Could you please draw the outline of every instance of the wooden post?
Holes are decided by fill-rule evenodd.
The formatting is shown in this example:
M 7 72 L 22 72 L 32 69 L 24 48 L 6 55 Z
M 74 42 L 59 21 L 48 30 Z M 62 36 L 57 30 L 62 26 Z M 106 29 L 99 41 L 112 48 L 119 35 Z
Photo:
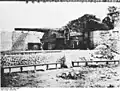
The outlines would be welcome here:
M 85 62 L 85 66 L 88 66 L 88 62 Z
M 79 66 L 79 62 L 77 62 L 77 66 Z
M 34 64 L 34 72 L 36 72 L 36 66 Z
M 48 64 L 46 64 L 46 70 L 48 70 Z
M 108 61 L 106 61 L 106 65 L 108 65 Z
M 115 65 L 115 63 L 117 62 L 113 61 Z
M 9 73 L 11 73 L 11 68 L 9 66 Z
M 21 73 L 23 70 L 22 65 L 20 68 Z
M 56 64 L 56 70 L 57 68 L 57 62 Z

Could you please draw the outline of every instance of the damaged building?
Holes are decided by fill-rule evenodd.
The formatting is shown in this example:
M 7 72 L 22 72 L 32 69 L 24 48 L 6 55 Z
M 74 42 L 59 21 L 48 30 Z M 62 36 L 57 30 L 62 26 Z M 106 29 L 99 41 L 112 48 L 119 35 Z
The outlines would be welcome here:
M 67 24 L 61 28 L 55 29 L 36 28 L 15 28 L 15 32 L 22 31 L 22 33 L 18 38 L 16 41 L 18 41 L 18 45 L 22 45 L 21 46 L 25 44 L 22 40 L 24 40 L 24 36 L 25 38 L 29 32 L 38 32 L 36 33 L 42 32 L 43 34 L 43 36 L 42 37 L 37 40 L 40 40 L 35 43 L 33 42 L 32 43 L 28 42 L 26 43 L 27 45 L 27 49 L 25 46 L 20 48 L 23 48 L 27 50 L 33 50 L 37 49 L 38 50 L 42 49 L 47 50 L 53 50 L 58 49 L 56 50 L 69 49 L 93 49 L 95 47 L 94 44 L 94 32 L 99 31 L 109 31 L 114 29 L 114 25 L 116 21 L 115 19 L 119 16 L 119 12 L 111 12 L 113 13 L 108 13 L 107 15 L 102 21 L 94 15 L 88 14 L 86 14 L 79 18 L 71 21 Z M 13 49 L 17 48 L 17 45 L 15 41 L 13 44 Z M 28 33 L 23 33 L 26 31 Z M 32 38 L 33 41 L 36 40 Z M 118 16 L 115 16 L 116 15 Z

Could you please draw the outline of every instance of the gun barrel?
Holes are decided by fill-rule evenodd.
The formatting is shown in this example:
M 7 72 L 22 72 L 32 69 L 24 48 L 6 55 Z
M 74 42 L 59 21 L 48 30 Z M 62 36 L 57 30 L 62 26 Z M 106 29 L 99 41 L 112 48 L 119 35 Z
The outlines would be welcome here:
M 29 31 L 42 32 L 48 32 L 50 30 L 48 29 L 36 28 L 15 28 L 15 31 Z

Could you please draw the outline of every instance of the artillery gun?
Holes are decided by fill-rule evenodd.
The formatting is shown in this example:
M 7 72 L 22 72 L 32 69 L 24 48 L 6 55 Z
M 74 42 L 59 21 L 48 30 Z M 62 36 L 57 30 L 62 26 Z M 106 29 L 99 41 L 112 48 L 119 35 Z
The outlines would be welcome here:
M 75 20 L 70 21 L 69 23 L 61 28 L 55 29 L 36 28 L 15 28 L 15 31 L 30 31 L 43 32 L 44 34 L 41 40 L 42 46 L 44 50 L 49 50 L 60 49 L 58 50 L 65 49 L 89 49 L 87 48 L 91 49 L 94 48 L 93 37 L 93 31 L 107 31 L 113 29 L 114 29 L 114 25 L 116 21 L 115 19 L 119 16 L 119 12 L 116 11 L 110 8 L 114 8 L 115 7 L 110 7 L 109 10 L 112 10 L 107 15 L 102 21 L 94 15 L 88 14 L 86 14 L 79 18 Z M 115 16 L 116 15 L 118 16 Z

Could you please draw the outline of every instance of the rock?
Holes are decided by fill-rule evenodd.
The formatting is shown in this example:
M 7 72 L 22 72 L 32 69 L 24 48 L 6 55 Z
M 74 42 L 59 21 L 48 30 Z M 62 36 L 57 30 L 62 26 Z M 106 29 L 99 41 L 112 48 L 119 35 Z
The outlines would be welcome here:
M 97 50 L 103 50 L 107 49 L 107 46 L 105 45 L 101 45 L 103 44 L 99 45 L 94 49 Z
M 116 81 L 120 81 L 120 79 L 116 79 Z
M 72 79 L 72 76 L 70 71 L 69 74 L 67 76 L 68 79 Z
M 111 84 L 108 86 L 106 87 L 110 88 L 113 88 L 115 86 Z
M 66 77 L 66 73 L 62 73 L 61 77 L 66 79 L 67 75 Z
M 55 76 L 57 77 L 61 77 L 61 73 L 60 73 Z

